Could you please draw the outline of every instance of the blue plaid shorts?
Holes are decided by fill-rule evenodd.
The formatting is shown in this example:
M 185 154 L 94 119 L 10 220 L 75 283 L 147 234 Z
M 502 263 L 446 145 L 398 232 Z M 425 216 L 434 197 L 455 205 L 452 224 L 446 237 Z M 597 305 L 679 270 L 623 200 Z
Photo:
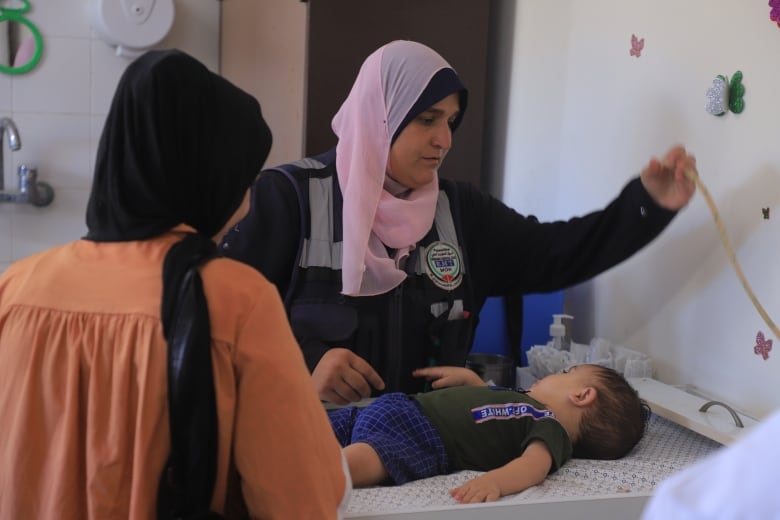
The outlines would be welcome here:
M 448 458 L 441 437 L 414 399 L 403 393 L 390 393 L 381 396 L 366 407 L 348 407 L 331 411 L 328 413 L 334 432 L 342 447 L 353 443 L 362 442 L 371 446 L 377 453 L 394 484 L 401 484 L 414 480 L 449 473 Z

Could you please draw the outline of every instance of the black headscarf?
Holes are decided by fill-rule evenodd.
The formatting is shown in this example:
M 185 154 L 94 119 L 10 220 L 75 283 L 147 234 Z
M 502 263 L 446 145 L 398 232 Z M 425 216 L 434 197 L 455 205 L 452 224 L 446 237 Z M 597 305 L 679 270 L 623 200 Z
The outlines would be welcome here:
M 171 439 L 171 456 L 160 482 L 158 517 L 186 517 L 208 511 L 215 481 L 217 442 L 217 417 L 211 358 L 211 339 L 208 309 L 198 268 L 217 254 L 213 238 L 234 214 L 265 160 L 271 147 L 271 135 L 256 100 L 188 55 L 178 50 L 149 51 L 130 64 L 119 81 L 99 144 L 92 188 L 87 210 L 88 240 L 103 242 L 141 240 L 154 237 L 179 224 L 188 224 L 196 230 L 170 248 L 164 262 L 161 318 L 168 347 L 168 387 Z
M 86 215 L 88 233 L 85 238 L 96 241 L 127 241 L 153 237 L 181 223 L 188 224 L 210 238 L 219 231 L 238 207 L 246 190 L 260 170 L 270 149 L 271 134 L 262 117 L 260 106 L 254 98 L 208 69 L 194 58 L 177 50 L 147 52 L 129 65 L 118 84 L 99 144 L 92 188 Z

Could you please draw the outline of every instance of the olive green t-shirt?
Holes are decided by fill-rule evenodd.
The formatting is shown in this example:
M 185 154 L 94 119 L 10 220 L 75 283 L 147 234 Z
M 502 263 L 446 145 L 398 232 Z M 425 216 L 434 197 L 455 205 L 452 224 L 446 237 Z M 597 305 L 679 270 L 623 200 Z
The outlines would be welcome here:
M 413 396 L 419 403 L 424 414 L 429 418 L 440 434 L 450 461 L 451 470 L 470 470 L 487 471 L 503 466 L 522 454 L 531 441 L 538 439 L 546 443 L 553 460 L 551 474 L 571 458 L 572 446 L 565 429 L 543 405 L 521 392 L 500 388 L 462 386 L 446 388 L 418 394 Z

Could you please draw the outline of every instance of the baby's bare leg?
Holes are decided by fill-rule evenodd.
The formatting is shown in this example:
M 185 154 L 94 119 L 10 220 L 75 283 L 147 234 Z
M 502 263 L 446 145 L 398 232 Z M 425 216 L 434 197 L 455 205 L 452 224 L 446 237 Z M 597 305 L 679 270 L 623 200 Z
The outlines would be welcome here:
M 343 451 L 347 461 L 354 487 L 362 487 L 380 484 L 387 480 L 389 476 L 376 451 L 369 444 L 359 442 L 345 447 Z

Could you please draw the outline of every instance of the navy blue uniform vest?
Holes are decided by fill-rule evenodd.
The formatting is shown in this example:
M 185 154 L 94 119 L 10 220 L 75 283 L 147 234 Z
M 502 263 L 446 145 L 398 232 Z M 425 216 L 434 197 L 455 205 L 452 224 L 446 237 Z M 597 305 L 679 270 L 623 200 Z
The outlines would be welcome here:
M 365 359 L 384 379 L 387 391 L 414 393 L 425 390 L 425 381 L 411 377 L 415 368 L 432 365 L 449 365 L 464 366 L 478 318 L 468 310 L 473 308 L 471 281 L 463 251 L 458 208 L 450 205 L 459 203 L 455 184 L 442 179 L 434 225 L 412 251 L 404 266 L 409 278 L 387 294 L 367 297 L 349 297 L 341 294 L 342 198 L 333 162 L 327 165 L 311 157 L 264 173 L 286 175 L 294 185 L 300 202 L 302 229 L 297 261 L 288 290 L 284 297 L 293 330 L 303 350 L 308 366 L 312 371 L 327 348 L 346 347 Z

